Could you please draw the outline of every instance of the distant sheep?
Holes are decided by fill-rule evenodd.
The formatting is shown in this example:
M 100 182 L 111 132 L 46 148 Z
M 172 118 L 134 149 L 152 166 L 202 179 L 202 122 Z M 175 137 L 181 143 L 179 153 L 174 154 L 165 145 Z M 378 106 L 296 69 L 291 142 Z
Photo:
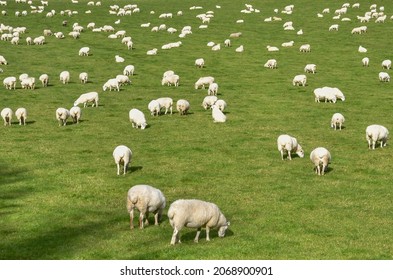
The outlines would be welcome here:
M 319 147 L 315 149 L 310 153 L 310 159 L 314 165 L 315 170 L 317 175 L 324 175 L 324 174 L 328 167 L 328 165 L 331 161 L 331 155 L 329 151 L 325 148 L 323 147 Z
M 282 45 L 280 46 L 285 47 L 292 47 L 294 45 L 294 41 L 290 41 L 282 43 Z
M 366 128 L 366 139 L 368 142 L 368 148 L 371 149 L 371 147 L 374 151 L 375 147 L 375 146 L 378 141 L 380 142 L 380 146 L 381 148 L 387 145 L 388 135 L 389 137 L 389 132 L 387 128 L 381 125 L 379 125 L 373 124 L 375 125 L 371 125 Z
M 105 91 L 109 89 L 109 91 L 115 90 L 120 91 L 120 85 L 117 79 L 115 78 L 111 78 L 113 79 L 109 79 L 103 86 L 103 91 Z
M 155 49 L 148 50 L 146 54 L 149 55 L 157 55 L 157 48 L 153 48 Z
M 311 48 L 310 44 L 303 44 L 305 45 L 301 45 L 299 49 L 300 52 L 311 52 Z
M 158 116 L 160 112 L 160 104 L 157 100 L 154 100 L 150 101 L 148 105 L 148 109 L 150 112 L 152 116 Z
M 305 157 L 304 156 L 304 152 L 302 148 L 298 142 L 296 138 L 286 134 L 282 134 L 284 135 L 280 135 L 277 139 L 277 143 L 278 151 L 280 152 L 282 160 L 284 160 L 284 156 L 285 152 L 287 154 L 287 158 L 290 160 L 292 159 L 291 154 L 291 153 L 295 153 L 301 158 Z
M 358 47 L 358 52 L 362 53 L 366 53 L 367 51 L 367 49 L 365 47 L 361 46 Z
M 390 77 L 388 73 L 386 72 L 379 72 L 379 80 L 382 82 L 390 82 Z
M 217 105 L 214 104 L 211 106 L 212 112 L 213 121 L 216 123 L 222 123 L 226 122 L 226 116 L 220 109 Z
M 245 46 L 241 45 L 239 47 L 235 49 L 235 52 L 239 52 L 239 53 L 244 51 L 244 47 Z
M 178 111 L 180 115 L 186 115 L 188 112 L 190 108 L 190 104 L 187 100 L 183 99 L 179 99 L 176 104 L 177 111 Z
M 11 126 L 12 117 L 13 115 L 13 111 L 9 108 L 4 108 L 3 110 L 2 108 L 1 114 L 0 112 L 2 119 L 3 117 L 4 122 L 4 126 L 8 126 L 7 125 Z
M 161 84 L 164 85 L 170 86 L 173 85 L 176 87 L 179 86 L 179 82 L 180 78 L 179 75 L 173 74 L 174 75 L 170 75 L 162 78 Z
M 340 130 L 342 129 L 342 125 L 345 121 L 345 120 L 344 116 L 340 113 L 334 113 L 331 119 L 331 127 L 335 130 L 336 130 L 338 126 Z
M 386 60 L 382 61 L 382 68 L 385 69 L 391 69 L 391 64 L 392 64 L 391 60 Z
M 172 114 L 173 101 L 172 98 L 166 97 L 156 99 L 157 103 L 158 102 L 160 106 L 160 111 L 163 108 L 165 108 L 165 113 L 163 114 L 167 114 L 168 110 L 170 111 L 170 114 Z
M 206 111 L 208 109 L 219 99 L 215 96 L 211 96 L 209 95 L 207 96 L 203 99 L 202 106 Z
M 49 76 L 47 74 L 43 74 L 41 75 L 40 75 L 39 79 L 41 82 L 43 87 L 47 87 L 49 82 Z
M 120 55 L 115 55 L 115 59 L 116 63 L 122 63 L 126 60 L 124 58 L 119 56 Z
M 292 84 L 295 86 L 297 85 L 300 86 L 306 86 L 307 80 L 307 79 L 306 75 L 302 75 L 304 74 L 300 75 L 296 75 L 293 80 Z
M 124 68 L 123 73 L 124 75 L 131 76 L 129 75 L 133 76 L 134 74 L 135 69 L 134 65 L 128 65 Z
M 162 192 L 158 189 L 148 185 L 135 185 L 128 190 L 127 197 L 127 209 L 129 213 L 130 217 L 130 228 L 133 229 L 134 227 L 133 222 L 134 214 L 133 214 L 135 207 L 140 212 L 139 219 L 139 228 L 142 229 L 144 228 L 144 224 L 149 225 L 148 219 L 149 213 L 153 213 L 155 220 L 155 225 L 158 225 L 158 223 L 161 219 L 163 211 L 166 205 L 166 201 L 165 197 Z
M 8 63 L 6 59 L 5 60 L 4 56 L 0 55 L 0 65 L 7 65 Z
M 227 107 L 227 103 L 223 100 L 221 99 L 219 99 L 213 104 L 218 107 L 219 110 L 223 112 L 226 108 Z
M 79 106 L 74 106 L 68 111 L 70 111 L 70 115 L 73 121 L 73 123 L 77 123 L 78 124 L 81 117 L 81 108 L 77 107 Z
M 123 175 L 125 175 L 127 171 L 127 169 L 131 161 L 132 157 L 132 152 L 128 147 L 123 145 L 120 145 L 116 147 L 113 152 L 113 157 L 117 166 L 117 175 L 120 175 L 120 166 L 122 163 L 123 167 Z
M 185 227 L 197 228 L 197 233 L 194 242 L 198 242 L 202 226 L 206 228 L 206 240 L 210 241 L 209 233 L 211 228 L 218 228 L 218 237 L 225 237 L 225 232 L 230 224 L 225 217 L 216 204 L 199 200 L 191 199 L 193 200 L 175 200 L 170 206 L 167 214 L 171 225 L 174 230 L 171 241 L 171 245 L 175 245 L 176 243 L 180 243 L 180 238 L 179 233 L 182 228 Z
M 27 114 L 27 110 L 25 108 L 21 107 L 22 108 L 18 108 L 15 112 L 15 115 L 19 121 L 19 125 L 26 125 Z
M 137 128 L 141 128 L 142 130 L 146 128 L 147 124 L 145 116 L 143 112 L 139 110 L 134 108 L 129 111 L 129 119 L 132 124 L 132 127 Z
M 316 65 L 314 64 L 307 64 L 304 69 L 304 72 L 308 73 L 312 73 L 315 74 L 316 72 Z
M 96 106 L 97 108 L 98 106 L 99 97 L 97 92 L 87 92 L 89 93 L 81 94 L 80 97 L 74 102 L 74 106 L 78 106 L 79 104 L 83 104 L 84 107 L 87 107 L 87 103 L 89 102 L 93 102 L 92 107 Z
M 364 57 L 362 60 L 362 64 L 363 66 L 367 66 L 368 68 L 369 64 L 369 58 L 368 57 Z
M 269 59 L 264 65 L 264 67 L 268 68 L 273 69 L 277 68 L 277 60 L 275 59 Z
M 63 71 L 61 72 L 59 77 L 61 82 L 64 84 L 68 83 L 70 79 L 70 73 L 67 71 Z
M 59 122 L 59 126 L 65 126 L 68 118 L 70 117 L 70 111 L 64 108 L 58 108 L 56 111 L 56 118 Z
M 79 56 L 89 56 L 90 48 L 88 47 L 82 47 L 79 51 Z
M 204 59 L 203 58 L 199 58 L 195 60 L 195 65 L 196 67 L 203 68 L 205 63 Z
M 208 91 L 208 95 L 217 95 L 218 93 L 218 84 L 216 83 L 211 83 L 209 86 Z
M 200 87 L 205 88 L 205 85 L 209 85 L 213 83 L 215 79 L 213 78 L 215 77 L 207 76 L 206 77 L 202 77 L 197 80 L 194 85 L 195 89 L 198 89 Z
M 79 74 L 79 78 L 80 82 L 86 84 L 88 80 L 88 74 L 85 72 L 83 72 Z

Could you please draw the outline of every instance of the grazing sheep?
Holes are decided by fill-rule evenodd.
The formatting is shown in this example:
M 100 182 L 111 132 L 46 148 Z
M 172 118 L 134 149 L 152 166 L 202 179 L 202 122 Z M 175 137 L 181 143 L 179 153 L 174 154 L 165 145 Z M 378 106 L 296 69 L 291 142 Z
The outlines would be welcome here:
M 129 111 L 129 119 L 132 124 L 132 127 L 137 128 L 139 128 L 139 126 L 142 130 L 146 128 L 147 124 L 145 116 L 143 112 L 139 110 L 134 108 Z
M 391 69 L 391 64 L 392 64 L 391 60 L 384 60 L 382 63 L 382 68 L 385 69 Z
M 187 114 L 189 109 L 190 109 L 190 104 L 187 100 L 181 99 L 179 99 L 176 104 L 177 111 L 178 111 L 180 115 L 185 115 Z
M 316 102 L 320 103 L 320 100 L 325 100 L 325 104 L 327 102 L 336 103 L 337 99 L 334 93 L 326 87 L 322 88 L 318 88 L 314 90 L 315 102 Z
M 208 95 L 217 95 L 218 91 L 218 84 L 216 83 L 211 83 L 209 86 L 208 91 Z
M 199 58 L 195 60 L 195 66 L 199 68 L 203 68 L 205 63 L 204 59 L 203 58 Z
M 314 64 L 307 64 L 304 69 L 304 72 L 308 73 L 312 73 L 315 74 L 316 72 L 316 65 Z
M 216 204 L 209 202 L 193 199 L 190 200 L 175 200 L 170 206 L 167 214 L 171 225 L 174 230 L 171 241 L 171 245 L 175 245 L 177 243 L 181 243 L 179 234 L 180 230 L 184 227 L 197 228 L 197 233 L 194 242 L 198 242 L 202 226 L 206 228 L 206 240 L 210 241 L 209 233 L 211 228 L 218 228 L 218 237 L 225 237 L 225 232 L 230 224 L 225 217 Z
M 61 82 L 64 84 L 68 83 L 70 79 L 70 73 L 67 71 L 63 71 L 61 72 L 59 77 Z
M 226 117 L 224 113 L 220 109 L 217 105 L 213 104 L 211 107 L 212 111 L 212 115 L 214 123 L 215 122 L 222 123 L 226 122 Z
M 310 44 L 303 44 L 305 45 L 301 45 L 299 49 L 300 52 L 311 52 L 311 48 Z
M 361 46 L 359 46 L 358 51 L 358 52 L 362 53 L 366 53 L 367 51 L 367 49 Z
M 224 100 L 220 99 L 219 99 L 213 104 L 218 107 L 219 110 L 223 112 L 227 106 L 227 104 Z
M 276 59 L 269 59 L 264 65 L 264 67 L 272 69 L 277 68 L 277 63 Z
M 369 58 L 368 57 L 364 57 L 362 60 L 362 64 L 363 66 L 367 66 L 368 68 L 369 64 Z
M 305 157 L 304 156 L 304 152 L 302 148 L 298 143 L 297 139 L 289 135 L 283 134 L 284 135 L 280 135 L 277 139 L 277 146 L 279 151 L 281 155 L 282 160 L 284 160 L 284 153 L 287 153 L 287 158 L 292 161 L 291 153 L 295 153 L 301 158 Z
M 89 56 L 89 54 L 90 48 L 88 47 L 82 47 L 79 51 L 79 56 Z
M 170 112 L 171 115 L 172 113 L 173 102 L 172 98 L 166 97 L 156 99 L 157 103 L 158 102 L 160 106 L 160 111 L 163 108 L 165 108 L 165 113 L 163 114 L 167 114 L 169 108 Z
M 214 81 L 214 77 L 208 76 L 204 77 L 202 77 L 198 79 L 194 86 L 195 86 L 195 89 L 198 89 L 200 87 L 205 88 L 205 85 L 209 85 L 213 83 Z
M 49 82 L 49 76 L 47 74 L 43 74 L 41 75 L 40 75 L 39 79 L 41 82 L 43 87 L 47 87 Z
M 158 116 L 160 112 L 160 104 L 157 100 L 153 100 L 149 102 L 148 107 L 149 110 L 152 116 Z
M 15 112 L 15 115 L 19 121 L 19 125 L 26 125 L 27 114 L 27 110 L 26 109 L 21 107 L 22 108 L 18 108 Z
M 166 84 L 168 86 L 174 85 L 175 87 L 179 86 L 179 82 L 180 78 L 178 75 L 174 74 L 172 75 L 166 76 L 162 78 L 162 80 L 161 84 L 164 85 Z
M 121 86 L 128 84 L 131 84 L 131 82 L 128 76 L 126 75 L 118 75 L 117 74 L 116 79 Z
M 23 78 L 21 81 L 21 85 L 22 89 L 30 89 L 34 90 L 35 86 L 35 78 L 33 77 L 26 77 L 28 78 Z
M 81 94 L 80 96 L 76 101 L 75 99 L 74 106 L 78 106 L 79 104 L 83 103 L 84 107 L 87 107 L 87 103 L 90 102 L 94 103 L 92 105 L 93 108 L 94 106 L 98 107 L 98 105 L 99 97 L 97 92 L 87 92 L 89 93 Z
M 129 213 L 130 217 L 130 228 L 133 229 L 134 228 L 133 221 L 134 216 L 133 212 L 135 208 L 140 212 L 139 219 L 139 228 L 142 229 L 144 228 L 144 224 L 149 225 L 148 219 L 149 213 L 153 213 L 155 220 L 155 225 L 158 225 L 158 223 L 161 219 L 162 214 L 166 204 L 166 200 L 164 195 L 160 190 L 148 185 L 135 185 L 128 190 L 127 197 L 127 209 Z
M 0 65 L 7 65 L 8 63 L 6 59 L 5 60 L 4 56 L 0 55 Z
M 117 166 L 117 175 L 120 175 L 120 166 L 122 163 L 123 167 L 123 175 L 125 175 L 127 171 L 128 165 L 130 164 L 132 157 L 132 152 L 128 147 L 123 145 L 120 145 L 116 147 L 113 152 L 113 157 Z
M 69 118 L 70 114 L 69 110 L 68 110 L 64 108 L 58 108 L 56 111 L 56 118 L 59 122 L 59 126 L 65 126 L 68 118 Z
M 175 72 L 171 70 L 168 70 L 163 73 L 163 78 L 170 76 L 175 74 Z
M 128 65 L 124 68 L 123 73 L 123 75 L 132 76 L 134 75 L 135 68 L 134 65 Z
M 0 112 L 2 119 L 3 117 L 4 122 L 4 126 L 8 126 L 7 125 L 11 126 L 12 117 L 13 115 L 13 111 L 9 108 L 4 108 L 3 110 L 2 108 L 1 114 Z
M 216 96 L 207 96 L 203 99 L 202 106 L 205 110 L 206 110 L 210 108 L 218 99 Z
M 79 79 L 81 82 L 82 83 L 86 84 L 88 79 L 88 74 L 86 72 L 82 72 L 81 74 L 80 72 Z
M 112 91 L 112 89 L 119 91 L 120 91 L 120 85 L 117 79 L 115 78 L 111 78 L 113 79 L 109 79 L 103 86 L 103 91 L 107 91 L 105 90 L 109 89 L 109 91 Z
M 78 125 L 81 115 L 81 108 L 77 107 L 79 106 L 74 106 L 68 111 L 70 111 L 70 115 L 73 121 L 73 123 L 77 123 Z
M 329 27 L 329 31 L 338 31 L 339 27 L 339 25 L 338 24 L 334 24 Z
M 335 129 L 336 130 L 338 125 L 340 130 L 342 129 L 342 125 L 345 121 L 345 120 L 344 116 L 340 113 L 337 113 L 333 114 L 331 121 L 331 127 Z
M 231 47 L 231 43 L 230 39 L 226 39 L 224 42 L 224 46 L 227 47 Z
M 3 84 L 5 87 L 5 88 L 10 90 L 13 89 L 15 90 L 16 86 L 16 81 L 17 83 L 16 77 L 11 76 L 13 77 L 8 77 L 4 78 L 3 83 Z
M 298 85 L 299 86 L 306 86 L 307 80 L 307 79 L 306 75 L 302 75 L 304 74 L 300 75 L 296 75 L 293 80 L 293 84 L 294 86 Z
M 325 148 L 323 147 L 319 147 L 315 149 L 310 153 L 310 159 L 314 165 L 315 170 L 318 175 L 324 175 L 324 174 L 328 167 L 328 165 L 331 161 L 331 155 L 329 151 Z
M 380 141 L 380 146 L 381 148 L 387 145 L 388 135 L 389 137 L 389 132 L 387 128 L 381 125 L 379 125 L 373 124 L 375 125 L 371 125 L 366 128 L 366 139 L 368 142 L 368 148 L 371 149 L 372 147 L 373 151 L 377 142 Z
M 390 77 L 388 73 L 384 72 L 380 72 L 379 75 L 379 80 L 382 82 L 390 82 Z

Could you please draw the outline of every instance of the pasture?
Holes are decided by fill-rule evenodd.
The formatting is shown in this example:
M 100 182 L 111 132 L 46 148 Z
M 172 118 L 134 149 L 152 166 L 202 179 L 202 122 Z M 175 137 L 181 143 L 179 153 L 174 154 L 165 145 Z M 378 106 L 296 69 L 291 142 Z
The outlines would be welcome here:
M 0 52 L 10 64 L 1 66 L 0 79 L 27 73 L 38 81 L 35 90 L 22 90 L 18 81 L 16 90 L 0 89 L 0 109 L 25 107 L 29 114 L 26 126 L 19 126 L 14 117 L 12 126 L 0 126 L 0 259 L 333 259 L 393 259 L 393 249 L 392 158 L 391 145 L 370 151 L 365 138 L 365 128 L 371 124 L 380 124 L 392 130 L 392 84 L 378 81 L 382 60 L 393 58 L 391 39 L 393 4 L 387 1 L 361 1 L 360 8 L 349 8 L 345 16 L 352 20 L 347 22 L 331 19 L 345 1 L 269 1 L 185 1 L 167 0 L 164 6 L 160 0 L 102 1 L 102 6 L 87 6 L 88 1 L 80 0 L 78 4 L 51 0 L 43 13 L 31 14 L 29 5 L 9 0 L 0 10 L 7 10 L 7 16 L 0 16 L 0 23 L 14 27 L 27 26 L 19 45 L 0 40 Z M 216 229 L 210 232 L 211 242 L 206 242 L 203 230 L 198 244 L 194 244 L 195 228 L 180 231 L 182 243 L 171 247 L 172 229 L 166 216 L 170 203 L 181 198 L 195 198 L 216 203 L 231 223 L 225 238 L 218 238 Z M 161 190 L 166 197 L 167 206 L 159 226 L 148 225 L 142 230 L 129 228 L 129 218 L 126 208 L 126 192 L 135 184 L 149 184 Z M 226 123 L 214 123 L 210 111 L 200 106 L 208 90 L 194 89 L 194 83 L 200 76 L 214 76 L 219 86 L 218 97 L 227 101 Z M 58 107 L 71 108 L 79 94 L 97 90 L 100 97 L 99 106 L 83 108 L 81 122 L 60 127 L 54 115 Z M 166 96 L 190 101 L 191 107 L 188 115 L 180 116 L 174 108 L 174 115 L 151 116 L 146 108 L 150 100 Z M 75 21 L 85 28 L 89 22 L 95 22 L 96 26 L 111 25 L 117 30 L 125 30 L 135 44 L 131 51 L 118 39 L 107 39 L 109 33 L 84 30 L 78 40 L 68 36 Z M 305 151 L 305 157 L 282 161 L 275 142 L 280 133 L 295 136 Z M 331 151 L 332 161 L 325 176 L 315 175 L 309 153 L 319 145 Z M 112 153 L 117 144 L 131 147 L 133 158 L 126 176 L 117 176 Z M 132 84 L 121 87 L 120 91 L 102 91 L 102 84 L 119 74 L 127 64 L 135 65 L 135 75 L 131 76 Z M 313 89 L 325 86 L 339 87 L 347 99 L 336 103 L 315 103 Z M 360 23 L 356 17 L 365 13 L 374 2 L 385 7 L 386 23 Z M 136 107 L 145 113 L 148 125 L 145 130 L 133 129 L 128 118 L 128 111 Z M 44 29 L 64 32 L 64 40 L 48 36 L 44 45 L 26 45 L 24 38 L 41 36 Z M 108 12 L 114 2 L 121 7 L 130 3 L 139 5 L 140 13 L 119 17 Z M 307 74 L 306 87 L 292 86 L 292 80 L 309 63 L 317 64 L 317 74 Z M 162 73 L 170 69 L 180 76 L 180 87 L 161 86 Z M 330 118 L 337 111 L 347 118 L 342 131 L 330 129 Z M 201 21 L 195 16 L 210 10 L 215 12 L 207 29 L 198 29 Z M 164 23 L 179 30 L 173 34 L 163 31 L 151 32 L 151 27 Z M 64 69 L 71 73 L 70 83 L 63 86 L 58 77 Z M 232 47 L 224 47 L 223 42 L 234 32 L 243 32 L 241 37 L 232 39 Z M 50 76 L 49 87 L 43 88 L 37 78 L 45 72 Z M 271 57 L 278 61 L 278 69 L 267 69 L 262 66 Z M 351 35 L 352 28 L 367 24 L 368 33 Z M 160 50 L 164 43 L 183 41 L 179 48 Z M 261 13 L 240 13 L 246 3 L 251 4 Z M 180 39 L 179 32 L 186 25 L 192 26 L 192 34 Z M 89 73 L 89 83 L 81 84 L 77 78 L 80 72 Z M 295 5 L 292 15 L 280 13 L 287 3 Z M 205 45 L 210 41 L 221 44 L 221 51 L 213 51 Z M 284 31 L 282 24 L 292 20 L 296 31 Z M 90 56 L 78 56 L 79 48 L 90 46 Z M 201 56 L 205 61 L 205 68 L 195 68 L 194 61 Z M 307 43 L 311 45 L 311 53 L 300 53 L 299 46 Z M 266 45 L 279 46 L 280 52 L 268 53 Z M 370 67 L 363 67 L 360 60 L 365 56 L 370 57 Z M 28 16 L 15 17 L 15 11 L 29 10 Z M 283 21 L 264 22 L 264 18 L 279 16 Z M 79 13 L 63 17 L 60 12 L 69 9 Z M 359 44 L 369 49 L 365 55 L 357 52 Z M 173 18 L 159 19 L 160 13 L 173 13 Z M 157 56 L 147 56 L 146 51 L 158 48 Z M 328 31 L 329 25 L 340 24 L 339 31 Z M 124 57 L 125 63 L 115 63 L 115 54 Z M 320 18 L 316 15 L 329 7 L 331 12 Z M 284 48 L 280 44 L 292 40 L 294 47 Z M 51 19 L 44 15 L 52 9 L 57 12 Z M 244 52 L 236 53 L 235 48 L 244 44 Z M 141 24 L 149 22 L 150 28 L 140 28 Z M 204 9 L 190 10 L 195 4 Z M 304 35 L 295 34 L 301 28 Z M 66 19 L 69 26 L 61 26 Z

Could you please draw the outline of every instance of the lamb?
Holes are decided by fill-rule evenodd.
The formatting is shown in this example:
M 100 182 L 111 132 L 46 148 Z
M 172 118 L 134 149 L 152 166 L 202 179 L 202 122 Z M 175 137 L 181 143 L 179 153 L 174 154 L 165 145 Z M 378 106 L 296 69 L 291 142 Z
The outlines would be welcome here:
M 371 149 L 372 147 L 373 151 L 377 142 L 380 141 L 380 146 L 381 148 L 387 145 L 388 135 L 389 137 L 389 132 L 387 128 L 381 125 L 373 124 L 375 125 L 371 125 L 366 128 L 366 139 L 368 142 L 368 148 Z
M 73 121 L 73 123 L 77 123 L 78 125 L 81 115 L 81 108 L 77 107 L 79 106 L 74 106 L 68 111 L 70 111 L 70 115 Z
M 47 87 L 48 85 L 49 80 L 49 76 L 47 74 L 44 74 L 40 75 L 39 79 L 41 82 L 43 87 Z
M 132 76 L 134 75 L 135 68 L 134 65 L 128 65 L 124 68 L 123 73 L 123 75 Z
M 342 125 L 345 121 L 345 120 L 344 116 L 340 113 L 337 113 L 333 114 L 331 121 L 331 127 L 335 129 L 336 130 L 338 125 L 340 130 L 342 129 Z
M 70 73 L 67 71 L 62 71 L 60 74 L 60 81 L 64 84 L 68 83 L 70 79 Z
M 12 117 L 13 115 L 13 111 L 9 108 L 4 108 L 3 110 L 2 108 L 1 114 L 0 112 L 2 119 L 3 117 L 4 122 L 4 126 L 8 126 L 7 125 L 11 126 Z
M 159 103 L 160 107 L 160 109 L 165 108 L 165 113 L 163 114 L 167 114 L 169 108 L 170 112 L 170 114 L 172 114 L 172 110 L 173 102 L 172 98 L 166 97 L 162 97 L 155 100 Z
M 116 147 L 113 152 L 113 157 L 117 166 L 117 175 L 120 175 L 120 164 L 123 164 L 123 175 L 125 175 L 127 171 L 128 165 L 130 164 L 132 157 L 132 152 L 129 147 L 122 145 L 120 145 Z
M 311 48 L 310 44 L 303 44 L 305 45 L 301 45 L 299 49 L 300 52 L 311 52 Z
M 68 110 L 64 108 L 58 108 L 56 111 L 56 118 L 59 122 L 59 126 L 65 126 L 68 118 L 69 118 L 70 114 L 69 110 Z
M 165 197 L 162 192 L 158 189 L 148 185 L 135 185 L 128 190 L 127 197 L 127 209 L 129 213 L 130 217 L 130 228 L 133 229 L 134 228 L 133 221 L 134 216 L 133 214 L 135 207 L 140 212 L 139 219 L 139 228 L 142 229 L 144 228 L 144 224 L 149 225 L 148 219 L 149 213 L 153 213 L 155 220 L 155 225 L 158 225 L 158 223 L 161 219 L 163 211 L 166 205 L 166 201 Z
M 218 91 L 218 84 L 216 83 L 211 83 L 209 86 L 208 91 L 208 95 L 217 95 Z
M 74 102 L 74 106 L 78 106 L 79 104 L 83 103 L 84 107 L 87 107 L 87 103 L 89 102 L 93 102 L 92 107 L 96 106 L 97 108 L 98 106 L 99 97 L 97 92 L 89 92 L 87 93 L 81 94 L 79 98 Z
M 106 91 L 108 88 L 111 92 L 112 90 L 113 89 L 119 91 L 120 91 L 120 86 L 118 80 L 115 78 L 111 79 L 109 79 L 103 86 L 103 91 Z
M 304 69 L 304 72 L 308 73 L 312 73 L 315 74 L 316 72 L 316 65 L 314 64 L 307 64 Z
M 28 77 L 21 80 L 21 85 L 22 89 L 29 89 L 29 88 L 33 90 L 34 90 L 35 86 L 35 78 L 33 77 Z
M 205 63 L 204 59 L 203 58 L 199 58 L 195 60 L 195 66 L 199 68 L 203 68 Z
M 362 64 L 363 66 L 367 66 L 368 68 L 369 64 L 369 58 L 368 57 L 364 57 L 362 60 Z
M 384 72 L 379 72 L 379 80 L 382 82 L 390 82 L 390 77 L 388 73 Z
M 219 99 L 213 104 L 218 107 L 219 110 L 223 112 L 227 106 L 227 104 L 224 100 L 220 99 Z
M 8 77 L 4 78 L 3 83 L 3 84 L 7 90 L 8 88 L 10 91 L 13 87 L 14 91 L 16 87 L 16 77 L 10 76 L 12 77 Z
M 214 104 L 211 106 L 212 112 L 213 121 L 216 123 L 217 122 L 221 123 L 226 122 L 226 117 L 224 113 L 220 109 L 217 105 Z
M 194 86 L 195 86 L 195 89 L 198 89 L 200 87 L 205 88 L 205 85 L 209 85 L 213 83 L 214 81 L 214 77 L 208 76 L 204 77 L 202 77 L 198 79 Z
M 218 228 L 218 237 L 224 237 L 227 229 L 230 224 L 225 217 L 216 204 L 200 200 L 192 199 L 190 200 L 175 200 L 170 206 L 167 214 L 171 225 L 174 230 L 170 244 L 174 245 L 177 243 L 181 243 L 179 235 L 180 230 L 184 227 L 197 228 L 196 236 L 194 242 L 198 242 L 202 226 L 206 228 L 206 240 L 210 241 L 209 233 L 211 228 Z
M 176 107 L 180 115 L 186 115 L 188 112 L 190 108 L 190 104 L 187 100 L 183 99 L 179 99 L 176 104 Z
M 268 68 L 273 69 L 277 68 L 277 63 L 276 59 L 269 59 L 264 65 L 264 67 Z
M 157 100 L 153 100 L 149 102 L 148 107 L 149 111 L 150 111 L 152 116 L 158 116 L 160 112 L 160 104 Z
M 79 51 L 79 56 L 89 56 L 89 54 L 90 48 L 88 47 L 82 47 Z
M 144 113 L 141 111 L 137 109 L 134 108 L 129 111 L 129 119 L 132 124 L 133 129 L 134 128 L 139 128 L 139 126 L 142 130 L 146 128 L 147 124 Z
M 19 121 L 19 125 L 26 125 L 27 114 L 27 110 L 25 108 L 21 107 L 22 108 L 18 108 L 15 112 L 15 115 Z
M 382 63 L 382 68 L 385 69 L 389 69 L 391 68 L 391 64 L 392 64 L 391 60 L 384 60 Z
M 162 78 L 162 83 L 161 81 L 162 85 L 168 84 L 167 85 L 169 86 L 174 85 L 175 87 L 179 86 L 179 81 L 180 79 L 178 75 L 174 74 L 172 75 L 170 75 Z
M 329 151 L 325 148 L 323 147 L 319 147 L 315 149 L 310 153 L 310 159 L 314 165 L 315 170 L 318 175 L 324 175 L 325 171 L 327 171 L 328 167 L 328 164 L 331 163 L 331 155 Z
M 295 86 L 297 85 L 302 86 L 306 86 L 307 80 L 307 79 L 306 75 L 302 75 L 304 74 L 300 75 L 296 75 L 293 80 L 293 85 Z
M 282 160 L 284 160 L 284 153 L 287 153 L 287 158 L 292 161 L 291 153 L 295 153 L 301 158 L 305 157 L 304 156 L 304 152 L 302 148 L 298 142 L 296 138 L 286 134 L 281 134 L 277 139 L 277 146 L 279 151 L 281 155 Z
M 208 109 L 219 99 L 215 96 L 209 96 L 211 95 L 207 96 L 203 99 L 202 106 L 206 111 Z

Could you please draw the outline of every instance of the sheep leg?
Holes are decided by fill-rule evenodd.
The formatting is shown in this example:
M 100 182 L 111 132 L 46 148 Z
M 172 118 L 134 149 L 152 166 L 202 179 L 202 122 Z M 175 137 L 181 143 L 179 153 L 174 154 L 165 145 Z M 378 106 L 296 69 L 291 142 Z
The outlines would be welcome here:
M 180 239 L 178 237 L 179 232 L 176 228 L 175 226 L 171 241 L 170 245 L 171 243 L 171 245 L 175 245 L 177 241 L 178 242 L 180 243 Z
M 160 214 L 158 210 L 157 214 L 156 212 L 154 216 L 155 220 L 155 225 L 158 225 L 158 221 L 161 215 Z
M 197 231 L 196 236 L 194 240 L 195 243 L 198 243 L 200 232 L 201 232 L 201 228 L 198 228 Z
M 210 229 L 207 225 L 206 228 L 206 241 L 210 241 L 210 239 L 209 235 Z
M 133 229 L 134 228 L 133 221 L 134 216 L 133 213 L 133 207 L 130 212 L 130 229 Z
M 141 212 L 143 211 L 141 211 L 139 219 L 139 228 L 142 229 L 144 228 L 144 222 L 143 224 L 144 214 Z
M 124 164 L 123 171 L 123 175 L 125 175 L 127 170 L 127 164 Z
M 117 163 L 117 175 L 120 175 L 120 165 L 121 164 Z

